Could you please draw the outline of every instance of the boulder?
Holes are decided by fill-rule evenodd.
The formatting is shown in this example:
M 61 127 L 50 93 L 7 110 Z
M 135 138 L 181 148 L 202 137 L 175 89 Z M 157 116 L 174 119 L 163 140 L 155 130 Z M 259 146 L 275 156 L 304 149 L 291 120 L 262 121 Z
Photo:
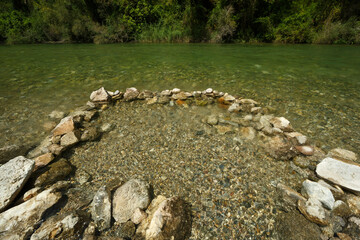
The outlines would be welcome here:
M 330 150 L 328 154 L 329 157 L 339 159 L 347 160 L 356 162 L 357 161 L 357 157 L 355 153 L 351 151 L 344 149 L 339 148 L 335 148 L 335 149 Z
M 127 88 L 125 93 L 124 94 L 124 100 L 127 101 L 135 100 L 139 94 L 139 92 L 136 88 L 132 87 L 131 88 Z
M 12 159 L 18 156 L 23 156 L 29 150 L 28 148 L 24 146 L 14 145 L 9 145 L 1 148 L 0 149 L 0 164 L 3 164 Z
M 15 198 L 29 178 L 33 170 L 35 164 L 34 160 L 28 159 L 22 156 L 14 158 L 9 161 L 3 165 L 0 166 L 0 212 L 6 208 Z
M 78 141 L 79 143 L 79 136 L 78 132 L 71 132 L 67 133 L 61 137 L 60 145 L 64 147 L 68 147 L 73 145 L 77 143 Z
M 107 102 L 111 97 L 108 93 L 104 88 L 105 87 L 101 87 L 101 88 L 97 90 L 92 92 L 90 96 L 90 100 L 93 102 Z
M 303 195 L 307 195 L 309 198 L 313 198 L 319 200 L 323 205 L 325 207 L 330 210 L 332 210 L 333 206 L 334 206 L 335 200 L 330 189 L 327 188 L 316 182 L 311 181 L 309 180 L 305 180 L 302 185 L 303 187 L 303 191 L 307 194 L 303 194 Z
M 319 200 L 310 197 L 306 202 L 302 201 L 298 201 L 298 208 L 303 215 L 309 220 L 313 222 L 322 226 L 326 226 L 329 225 L 329 217 L 325 210 L 322 206 L 321 202 Z
M 107 190 L 105 186 L 103 186 L 99 188 L 99 189 L 95 194 L 95 195 L 91 204 L 91 212 L 92 218 L 99 231 L 102 231 L 111 227 L 111 196 L 110 191 Z
M 75 128 L 74 122 L 72 116 L 68 116 L 68 117 L 63 118 L 58 125 L 54 128 L 53 132 L 53 136 L 56 136 L 65 134 L 73 131 Z
M 120 223 L 123 223 L 129 220 L 132 216 L 137 208 L 146 209 L 150 202 L 150 185 L 142 180 L 135 179 L 131 179 L 116 190 L 113 196 L 113 200 L 112 204 L 113 208 L 113 216 L 116 221 Z
M 41 225 L 32 235 L 30 239 L 31 240 L 54 239 L 79 239 L 83 232 L 89 219 L 87 215 L 83 211 L 79 211 L 76 213 L 64 214 L 60 215 L 56 215 L 50 218 Z
M 274 127 L 279 129 L 285 132 L 292 132 L 293 130 L 292 125 L 291 127 L 290 121 L 283 117 L 275 117 L 271 119 L 270 122 L 273 126 Z
M 50 168 L 35 179 L 35 186 L 40 187 L 41 187 L 52 184 L 67 177 L 72 171 L 72 167 L 71 166 L 66 159 L 60 159 L 60 160 L 48 166 Z
M 185 201 L 180 198 L 176 197 L 172 197 L 164 200 L 157 204 L 152 204 L 147 211 L 149 215 L 146 219 L 142 221 L 137 230 L 135 237 L 135 239 L 144 239 L 148 240 L 153 239 L 163 240 L 170 239 L 179 240 L 186 239 L 190 237 L 192 224 L 191 212 L 188 206 Z
M 59 192 L 56 191 L 65 185 L 57 185 L 43 191 L 36 196 L 27 201 L 8 210 L 0 214 L 0 239 L 28 239 L 35 229 L 35 225 L 41 222 L 44 212 L 58 202 L 63 195 Z
M 360 165 L 350 161 L 346 160 L 340 160 L 328 157 L 327 157 L 318 164 L 316 168 L 316 172 L 320 177 L 325 179 L 335 184 L 339 185 L 352 191 L 358 194 L 360 193 Z
M 35 160 L 35 169 L 37 169 L 41 167 L 43 167 L 47 165 L 54 159 L 54 155 L 50 152 L 51 153 L 46 153 L 37 157 L 33 160 Z

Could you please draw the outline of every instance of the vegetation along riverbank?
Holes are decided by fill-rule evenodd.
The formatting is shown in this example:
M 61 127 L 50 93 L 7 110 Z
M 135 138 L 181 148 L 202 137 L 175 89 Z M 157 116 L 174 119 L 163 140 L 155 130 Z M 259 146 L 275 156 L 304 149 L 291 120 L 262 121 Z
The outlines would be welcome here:
M 90 43 L 109 43 L 137 41 L 142 42 L 266 42 L 294 43 L 360 44 L 360 2 L 355 0 L 297 0 L 293 1 L 285 0 L 215 0 L 187 1 L 169 0 L 153 0 L 149 1 L 141 0 L 132 1 L 128 0 L 117 1 L 83 0 L 79 1 L 75 0 L 2 0 L 0 4 L 0 41 L 11 44 L 16 43 L 71 42 Z
M 272 109 L 251 99 L 216 91 L 211 88 L 201 91 L 183 91 L 178 88 L 156 92 L 146 90 L 140 91 L 133 87 L 123 92 L 117 90 L 113 92 L 101 88 L 91 93 L 89 102 L 68 114 L 55 110 L 49 115 L 48 136 L 34 148 L 12 145 L 0 148 L 0 239 L 119 239 L 155 240 L 176 239 L 297 239 L 359 239 L 360 225 L 360 168 L 358 156 L 354 152 L 339 148 L 325 152 L 313 144 L 311 139 L 296 130 L 286 118 L 275 116 Z

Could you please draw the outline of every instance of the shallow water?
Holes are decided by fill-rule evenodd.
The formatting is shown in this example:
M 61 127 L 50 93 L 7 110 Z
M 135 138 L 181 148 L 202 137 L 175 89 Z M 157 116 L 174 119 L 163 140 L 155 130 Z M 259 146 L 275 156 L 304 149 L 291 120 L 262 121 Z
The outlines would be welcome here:
M 47 115 L 54 109 L 68 111 L 86 102 L 91 91 L 103 86 L 109 90 L 123 90 L 127 87 L 135 86 L 140 89 L 161 90 L 176 87 L 187 90 L 202 90 L 208 87 L 246 97 L 250 97 L 277 109 L 276 115 L 282 115 L 288 118 L 296 129 L 308 136 L 319 146 L 326 150 L 335 147 L 342 147 L 359 153 L 358 149 L 360 136 L 360 93 L 360 48 L 356 46 L 273 45 L 221 45 L 199 44 L 137 44 L 91 45 L 32 45 L 0 46 L 0 128 L 1 134 L 0 145 L 22 142 L 33 142 L 45 136 L 42 125 L 47 119 Z

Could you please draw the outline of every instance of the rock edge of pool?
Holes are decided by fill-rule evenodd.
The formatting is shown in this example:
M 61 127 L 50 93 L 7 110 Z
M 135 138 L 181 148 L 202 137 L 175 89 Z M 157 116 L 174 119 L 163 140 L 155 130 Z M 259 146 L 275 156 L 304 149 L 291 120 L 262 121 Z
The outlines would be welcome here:
M 203 91 L 183 91 L 177 88 L 155 92 L 128 87 L 125 92 L 105 90 L 103 87 L 91 93 L 89 101 L 69 114 L 54 110 L 49 116 L 50 120 L 44 126 L 50 133 L 37 147 L 10 145 L 0 148 L 0 239 L 272 239 L 360 239 L 360 161 L 355 153 L 346 149 L 336 148 L 326 153 L 312 144 L 312 140 L 296 130 L 284 116 L 273 116 L 274 110 L 253 100 L 217 91 L 210 88 Z

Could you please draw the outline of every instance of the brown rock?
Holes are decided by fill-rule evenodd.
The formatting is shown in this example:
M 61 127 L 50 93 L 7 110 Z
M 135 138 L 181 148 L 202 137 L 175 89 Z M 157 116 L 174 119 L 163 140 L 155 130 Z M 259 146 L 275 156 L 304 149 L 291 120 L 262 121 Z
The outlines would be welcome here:
M 296 154 L 292 149 L 292 145 L 287 139 L 282 136 L 278 135 L 275 136 L 270 138 L 268 138 L 268 140 L 265 144 L 265 151 L 267 152 L 273 157 L 277 159 L 284 160 L 288 160 L 295 156 Z
M 48 170 L 43 173 L 38 177 L 37 178 L 35 182 L 35 186 L 40 187 L 41 187 L 52 184 L 60 180 L 62 180 L 70 174 L 72 170 L 71 166 L 66 159 L 60 159 L 60 160 L 48 166 L 49 168 Z
M 90 100 L 94 102 L 106 102 L 110 99 L 110 95 L 108 93 L 104 88 L 105 87 L 101 87 L 101 88 L 97 90 L 92 92 L 90 96 Z
M 68 133 L 67 133 L 63 136 L 61 138 L 60 145 L 66 147 L 73 145 L 78 142 L 79 142 L 79 139 L 78 134 L 77 134 L 74 132 L 70 132 Z
M 35 161 L 35 170 L 41 167 L 43 167 L 47 165 L 54 159 L 54 155 L 51 153 L 46 153 L 44 154 L 39 156 L 34 159 Z
M 55 155 L 61 155 L 59 154 L 63 151 L 64 147 L 57 144 L 52 144 L 52 145 L 48 147 L 49 151 Z
M 351 151 L 344 149 L 339 148 L 335 148 L 335 149 L 330 150 L 328 154 L 329 157 L 340 159 L 352 161 L 356 162 L 357 161 L 357 157 L 355 153 Z
M 144 100 L 142 99 L 152 98 L 154 96 L 153 92 L 152 92 L 148 90 L 145 90 L 139 93 L 141 94 L 138 95 L 138 99 Z
M 75 128 L 74 122 L 72 117 L 70 116 L 63 118 L 60 122 L 55 128 L 53 131 L 53 136 L 56 136 L 65 134 L 73 131 Z
M 360 196 L 357 196 L 350 194 L 347 197 L 347 202 L 349 207 L 352 212 L 353 213 L 357 215 L 360 215 Z

